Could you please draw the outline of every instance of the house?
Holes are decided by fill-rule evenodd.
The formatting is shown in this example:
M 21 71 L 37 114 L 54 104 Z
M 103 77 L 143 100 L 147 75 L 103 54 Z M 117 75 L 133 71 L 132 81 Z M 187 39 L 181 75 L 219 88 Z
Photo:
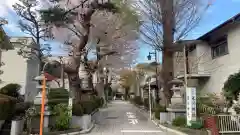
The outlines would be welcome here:
M 2 83 L 0 84 L 0 88 L 10 83 L 16 83 L 21 85 L 22 87 L 20 91 L 20 94 L 25 96 L 25 101 L 33 101 L 38 92 L 37 87 L 36 89 L 37 82 L 33 81 L 33 80 L 39 73 L 39 61 L 36 56 L 35 53 L 35 49 L 39 48 L 32 37 L 11 37 L 10 40 L 11 44 L 15 47 L 10 50 L 6 51 L 2 51 L 1 61 L 5 64 L 5 65 L 0 68 L 3 72 L 2 76 L 1 74 Z M 25 52 L 21 54 L 23 55 L 18 55 L 22 52 Z
M 6 34 L 3 28 L 2 27 L 1 25 L 0 27 L 0 68 L 1 66 L 0 75 L 4 74 L 3 73 L 3 69 L 2 71 L 3 66 L 5 66 L 5 64 L 2 59 L 2 53 L 8 51 L 8 50 L 12 50 L 13 48 L 12 44 L 10 42 L 9 38 Z M 2 78 L 0 79 L 0 83 L 2 83 Z M 1 77 L 3 76 L 0 76 Z
M 197 39 L 201 41 L 200 43 L 194 44 L 190 46 L 186 47 L 186 62 L 184 62 L 183 51 L 177 52 L 174 55 L 174 76 L 179 79 L 183 79 L 184 75 L 184 63 L 186 63 L 186 68 L 188 80 L 187 85 L 191 87 L 192 86 L 196 87 L 203 92 L 207 93 L 210 92 L 220 93 L 223 87 L 224 83 L 230 75 L 239 71 L 240 69 L 240 36 L 240 13 L 238 14 Z

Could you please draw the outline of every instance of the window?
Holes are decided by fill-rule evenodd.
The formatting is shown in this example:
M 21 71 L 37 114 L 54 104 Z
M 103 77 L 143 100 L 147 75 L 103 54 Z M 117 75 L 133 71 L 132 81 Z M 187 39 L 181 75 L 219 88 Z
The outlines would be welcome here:
M 228 54 L 228 47 L 227 40 L 225 40 L 221 42 L 216 45 L 217 46 L 212 47 L 212 58 L 220 57 L 221 56 Z

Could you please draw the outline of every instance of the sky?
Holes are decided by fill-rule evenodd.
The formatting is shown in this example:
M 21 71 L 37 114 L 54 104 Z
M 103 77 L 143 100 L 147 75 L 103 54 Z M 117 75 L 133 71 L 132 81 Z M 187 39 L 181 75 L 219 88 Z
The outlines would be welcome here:
M 195 39 L 206 33 L 220 24 L 237 14 L 240 13 L 240 0 L 211 0 L 213 1 L 213 3 L 206 13 L 204 15 L 201 22 L 200 23 L 191 33 L 189 33 L 188 39 Z M 11 5 L 17 2 L 19 0 L 0 0 L 0 17 L 6 18 L 9 22 L 9 24 L 4 26 L 5 31 L 6 31 L 9 36 L 27 36 L 26 34 L 22 33 L 20 29 L 18 28 L 17 23 L 18 19 L 19 19 L 13 10 Z M 139 55 L 137 59 L 138 62 L 148 62 L 147 57 L 147 56 L 149 52 L 153 52 L 153 49 L 145 44 L 139 41 L 140 51 Z M 60 55 L 64 53 L 61 48 L 60 48 L 58 43 L 53 43 L 54 45 L 54 49 L 53 54 L 56 55 Z M 159 53 L 158 56 L 159 61 L 161 62 L 161 53 Z

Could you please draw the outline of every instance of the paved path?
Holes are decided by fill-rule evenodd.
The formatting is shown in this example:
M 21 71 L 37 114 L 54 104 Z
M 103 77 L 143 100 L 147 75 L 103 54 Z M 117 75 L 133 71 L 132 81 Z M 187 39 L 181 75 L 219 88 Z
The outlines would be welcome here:
M 131 104 L 127 102 L 123 101 L 113 101 L 112 103 L 108 104 L 107 108 L 101 110 L 100 117 L 101 118 L 97 123 L 95 127 L 90 134 L 91 135 L 142 135 L 175 135 L 175 134 L 162 130 L 154 125 L 151 121 L 150 121 L 140 112 L 138 108 L 135 107 Z M 135 119 L 135 121 L 133 120 L 131 125 L 131 119 Z

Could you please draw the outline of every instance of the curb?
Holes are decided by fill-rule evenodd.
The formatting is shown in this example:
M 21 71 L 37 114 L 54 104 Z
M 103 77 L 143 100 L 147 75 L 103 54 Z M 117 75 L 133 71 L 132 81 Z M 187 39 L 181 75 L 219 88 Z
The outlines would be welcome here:
M 77 133 L 81 134 L 88 133 L 95 127 L 95 125 L 94 123 L 96 122 L 93 122 L 89 129 L 83 130 Z
M 155 120 L 151 120 L 153 124 L 154 124 L 160 128 L 164 130 L 166 130 L 175 134 L 180 135 L 188 135 L 188 134 L 175 130 L 167 127 L 160 124 L 157 124 L 159 123 Z M 138 109 L 140 113 L 141 113 L 146 117 L 147 117 L 148 120 L 150 120 L 149 117 L 145 116 L 149 114 L 145 114 L 147 113 L 146 110 L 142 109 L 137 106 L 133 104 L 132 105 L 134 106 Z M 145 112 L 142 112 L 143 111 Z
M 90 127 L 90 128 L 85 130 L 74 132 L 61 134 L 59 135 L 76 135 L 89 133 L 95 126 L 94 122 L 93 122 Z
M 157 123 L 155 120 L 151 120 L 154 124 L 164 130 L 165 130 L 169 131 L 178 135 L 189 135 L 187 134 L 182 132 L 169 128 Z

